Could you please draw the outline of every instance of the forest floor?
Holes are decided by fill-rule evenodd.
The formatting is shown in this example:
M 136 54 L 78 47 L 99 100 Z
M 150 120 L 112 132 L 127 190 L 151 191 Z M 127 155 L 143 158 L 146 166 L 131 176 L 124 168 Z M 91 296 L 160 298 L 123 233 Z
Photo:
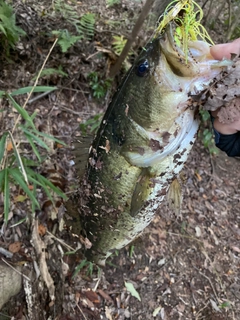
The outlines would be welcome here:
M 32 290 L 33 306 L 26 302 L 26 294 L 23 290 L 9 301 L 0 312 L 0 319 L 35 319 L 88 320 L 95 319 L 112 320 L 137 319 L 188 320 L 240 320 L 240 207 L 239 160 L 228 157 L 221 152 L 217 155 L 211 155 L 203 145 L 202 140 L 198 139 L 193 148 L 183 171 L 183 191 L 184 199 L 181 214 L 178 218 L 169 209 L 166 202 L 159 208 L 152 222 L 132 245 L 125 248 L 110 257 L 106 267 L 101 270 L 94 267 L 91 275 L 85 265 L 73 279 L 74 270 L 84 258 L 79 254 L 62 255 L 62 251 L 72 251 L 65 248 L 64 242 L 74 249 L 80 248 L 81 244 L 78 237 L 69 236 L 69 230 L 60 227 L 59 213 L 54 212 L 55 208 L 47 202 L 43 194 L 39 193 L 39 200 L 43 208 L 36 213 L 44 230 L 41 237 L 47 248 L 47 266 L 54 281 L 56 297 L 55 303 L 50 302 L 47 289 L 38 277 L 33 276 Z M 68 196 L 77 189 L 78 180 L 73 163 L 72 142 L 76 136 L 80 135 L 80 124 L 95 116 L 94 124 L 98 115 L 105 111 L 113 93 L 119 83 L 121 75 L 117 77 L 102 99 L 94 99 L 89 76 L 94 71 L 104 89 L 109 87 L 106 82 L 110 64 L 116 59 L 111 43 L 113 35 L 128 35 L 134 25 L 142 6 L 141 2 L 122 0 L 120 4 L 106 8 L 105 1 L 84 1 L 70 3 L 79 17 L 88 12 L 97 14 L 94 36 L 88 40 L 77 43 L 64 54 L 56 44 L 47 62 L 46 68 L 61 69 L 66 75 L 51 72 L 40 79 L 39 85 L 57 86 L 59 88 L 43 97 L 36 93 L 31 102 L 27 104 L 27 110 L 30 114 L 37 110 L 36 125 L 39 130 L 53 135 L 66 143 L 67 147 L 55 143 L 51 145 L 52 149 L 38 170 L 51 180 L 55 174 L 61 187 Z M 23 2 L 16 1 L 15 10 L 18 22 L 27 33 L 27 37 L 22 38 L 15 51 L 11 50 L 8 60 L 2 53 L 0 71 L 0 88 L 9 92 L 33 84 L 33 79 L 39 71 L 54 41 L 49 31 L 68 28 L 74 32 L 74 26 L 70 22 L 72 15 L 64 4 L 66 1 L 40 2 L 27 0 Z M 8 250 L 14 244 L 19 248 L 14 251 L 15 262 L 24 261 L 28 276 L 37 273 L 38 269 L 27 222 L 12 227 L 30 212 L 31 207 L 27 199 L 22 200 L 20 187 L 12 185 L 11 190 L 11 205 L 7 228 L 1 229 L 0 246 Z M 1 103 L 4 108 L 0 121 L 2 131 L 11 129 L 16 119 L 16 113 L 9 106 L 4 98 Z M 152 33 L 148 19 L 134 46 L 130 62 Z M 140 299 L 133 296 L 126 288 L 126 283 L 132 283 Z M 220 42 L 224 40 L 222 34 L 218 35 L 212 30 L 214 40 Z M 3 222 L 3 209 L 0 213 L 0 227 Z M 18 102 L 22 105 L 26 97 L 19 97 Z M 26 152 L 23 142 L 20 152 Z M 1 209 L 3 199 L 0 198 Z

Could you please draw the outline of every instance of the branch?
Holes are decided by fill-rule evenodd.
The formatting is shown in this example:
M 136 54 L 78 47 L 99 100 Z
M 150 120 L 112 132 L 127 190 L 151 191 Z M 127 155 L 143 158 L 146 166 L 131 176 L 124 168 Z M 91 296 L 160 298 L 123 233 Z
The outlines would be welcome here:
M 155 0 L 147 0 L 144 6 L 143 7 L 139 17 L 132 31 L 131 35 L 127 41 L 127 42 L 122 51 L 117 61 L 113 66 L 110 71 L 110 77 L 114 77 L 119 71 L 123 62 L 127 56 L 127 55 L 141 28 L 153 5 L 155 1 Z M 158 18 L 164 11 L 166 7 L 170 2 L 172 0 L 156 0 L 156 2 L 154 7 L 154 11 L 157 17 Z

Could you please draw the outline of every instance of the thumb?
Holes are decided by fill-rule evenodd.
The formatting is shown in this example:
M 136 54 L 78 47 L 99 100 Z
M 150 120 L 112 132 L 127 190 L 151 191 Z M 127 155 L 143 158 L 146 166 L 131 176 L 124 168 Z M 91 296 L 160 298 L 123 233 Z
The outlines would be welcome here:
M 232 42 L 233 43 L 220 44 L 213 46 L 210 48 L 210 52 L 213 57 L 218 60 L 222 60 L 223 58 L 230 59 L 231 57 L 231 53 L 233 53 L 239 55 L 240 53 L 240 38 L 237 39 Z

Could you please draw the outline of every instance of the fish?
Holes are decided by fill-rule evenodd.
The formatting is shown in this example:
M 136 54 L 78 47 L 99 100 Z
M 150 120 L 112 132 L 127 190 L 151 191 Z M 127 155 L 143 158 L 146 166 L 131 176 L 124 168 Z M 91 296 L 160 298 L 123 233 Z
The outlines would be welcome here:
M 155 38 L 146 45 L 123 80 L 106 111 L 96 135 L 88 151 L 86 168 L 79 187 L 77 206 L 81 222 L 82 234 L 88 244 L 85 254 L 87 259 L 101 266 L 105 265 L 106 260 L 115 250 L 119 250 L 133 241 L 150 223 L 161 204 L 171 185 L 176 179 L 182 169 L 196 138 L 199 125 L 197 110 L 191 97 L 199 94 L 223 69 L 228 62 L 214 60 L 210 53 L 210 45 L 203 41 L 188 41 L 188 57 L 174 39 L 174 23 L 170 22 L 163 34 Z

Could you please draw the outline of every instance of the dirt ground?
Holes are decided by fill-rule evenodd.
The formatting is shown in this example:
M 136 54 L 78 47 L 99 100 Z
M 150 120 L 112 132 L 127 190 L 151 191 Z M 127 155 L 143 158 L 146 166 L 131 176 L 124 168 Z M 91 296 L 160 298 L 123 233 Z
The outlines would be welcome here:
M 46 245 L 48 269 L 54 281 L 56 296 L 55 303 L 50 302 L 47 289 L 36 275 L 38 268 L 34 263 L 35 255 L 27 222 L 11 228 L 10 227 L 26 216 L 31 207 L 28 201 L 21 202 L 15 197 L 21 193 L 17 186 L 11 188 L 11 207 L 8 228 L 0 232 L 0 247 L 7 249 L 11 243 L 21 243 L 20 248 L 14 255 L 13 261 L 24 262 L 24 274 L 32 278 L 32 307 L 23 290 L 9 301 L 0 312 L 0 320 L 4 319 L 115 320 L 129 319 L 134 320 L 156 319 L 169 320 L 240 320 L 240 218 L 239 159 L 228 158 L 225 154 L 211 155 L 203 146 L 201 139 L 197 140 L 181 175 L 184 199 L 180 217 L 176 217 L 165 202 L 158 210 L 151 224 L 133 244 L 110 257 L 106 267 L 101 270 L 95 267 L 90 275 L 86 266 L 73 278 L 74 271 L 84 258 L 81 254 L 64 255 L 61 253 L 81 248 L 81 242 L 65 228 L 60 228 L 60 216 L 53 218 L 55 208 L 47 202 L 43 194 L 38 194 L 43 208 L 35 213 L 41 225 L 48 229 L 43 234 L 42 239 Z M 67 73 L 67 77 L 55 75 L 44 76 L 40 81 L 41 85 L 56 85 L 59 89 L 39 98 L 37 93 L 27 107 L 29 113 L 37 111 L 36 124 L 39 130 L 52 134 L 66 143 L 67 147 L 52 144 L 52 152 L 46 156 L 46 161 L 37 169 L 51 180 L 58 179 L 58 183 L 67 195 L 71 195 L 76 189 L 78 181 L 73 163 L 72 142 L 75 136 L 80 134 L 79 125 L 90 117 L 104 112 L 119 81 L 120 75 L 114 81 L 105 98 L 97 100 L 93 96 L 88 77 L 90 72 L 95 71 L 105 80 L 114 56 L 111 45 L 112 35 L 121 31 L 103 23 L 108 19 L 119 21 L 127 28 L 122 34 L 130 34 L 142 5 L 139 1 L 124 1 L 107 9 L 104 1 L 90 1 L 74 2 L 75 8 L 79 15 L 89 11 L 98 13 L 101 17 L 98 21 L 94 38 L 75 45 L 64 55 L 56 45 L 47 62 L 46 68 L 57 68 L 61 65 L 63 71 Z M 49 30 L 63 29 L 69 26 L 69 22 L 52 8 L 52 4 L 40 4 L 31 0 L 23 2 L 16 2 L 15 9 L 19 23 L 28 35 L 17 46 L 16 51 L 12 51 L 8 60 L 2 54 L 0 69 L 0 89 L 9 91 L 33 84 L 32 79 L 40 69 L 54 40 L 49 35 Z M 0 122 L 2 131 L 11 128 L 17 115 L 9 109 L 5 110 Z M 139 46 L 143 46 L 151 31 L 147 21 L 148 32 L 141 31 L 133 50 L 137 54 Z M 126 283 L 132 283 L 140 298 L 133 297 L 126 288 Z M 3 221 L 2 202 L 1 198 L 0 227 Z M 5 109 L 9 103 L 2 99 L 2 105 Z M 19 98 L 19 103 L 23 103 L 23 98 Z M 220 35 L 216 40 L 223 41 Z M 66 248 L 64 243 L 71 247 Z

